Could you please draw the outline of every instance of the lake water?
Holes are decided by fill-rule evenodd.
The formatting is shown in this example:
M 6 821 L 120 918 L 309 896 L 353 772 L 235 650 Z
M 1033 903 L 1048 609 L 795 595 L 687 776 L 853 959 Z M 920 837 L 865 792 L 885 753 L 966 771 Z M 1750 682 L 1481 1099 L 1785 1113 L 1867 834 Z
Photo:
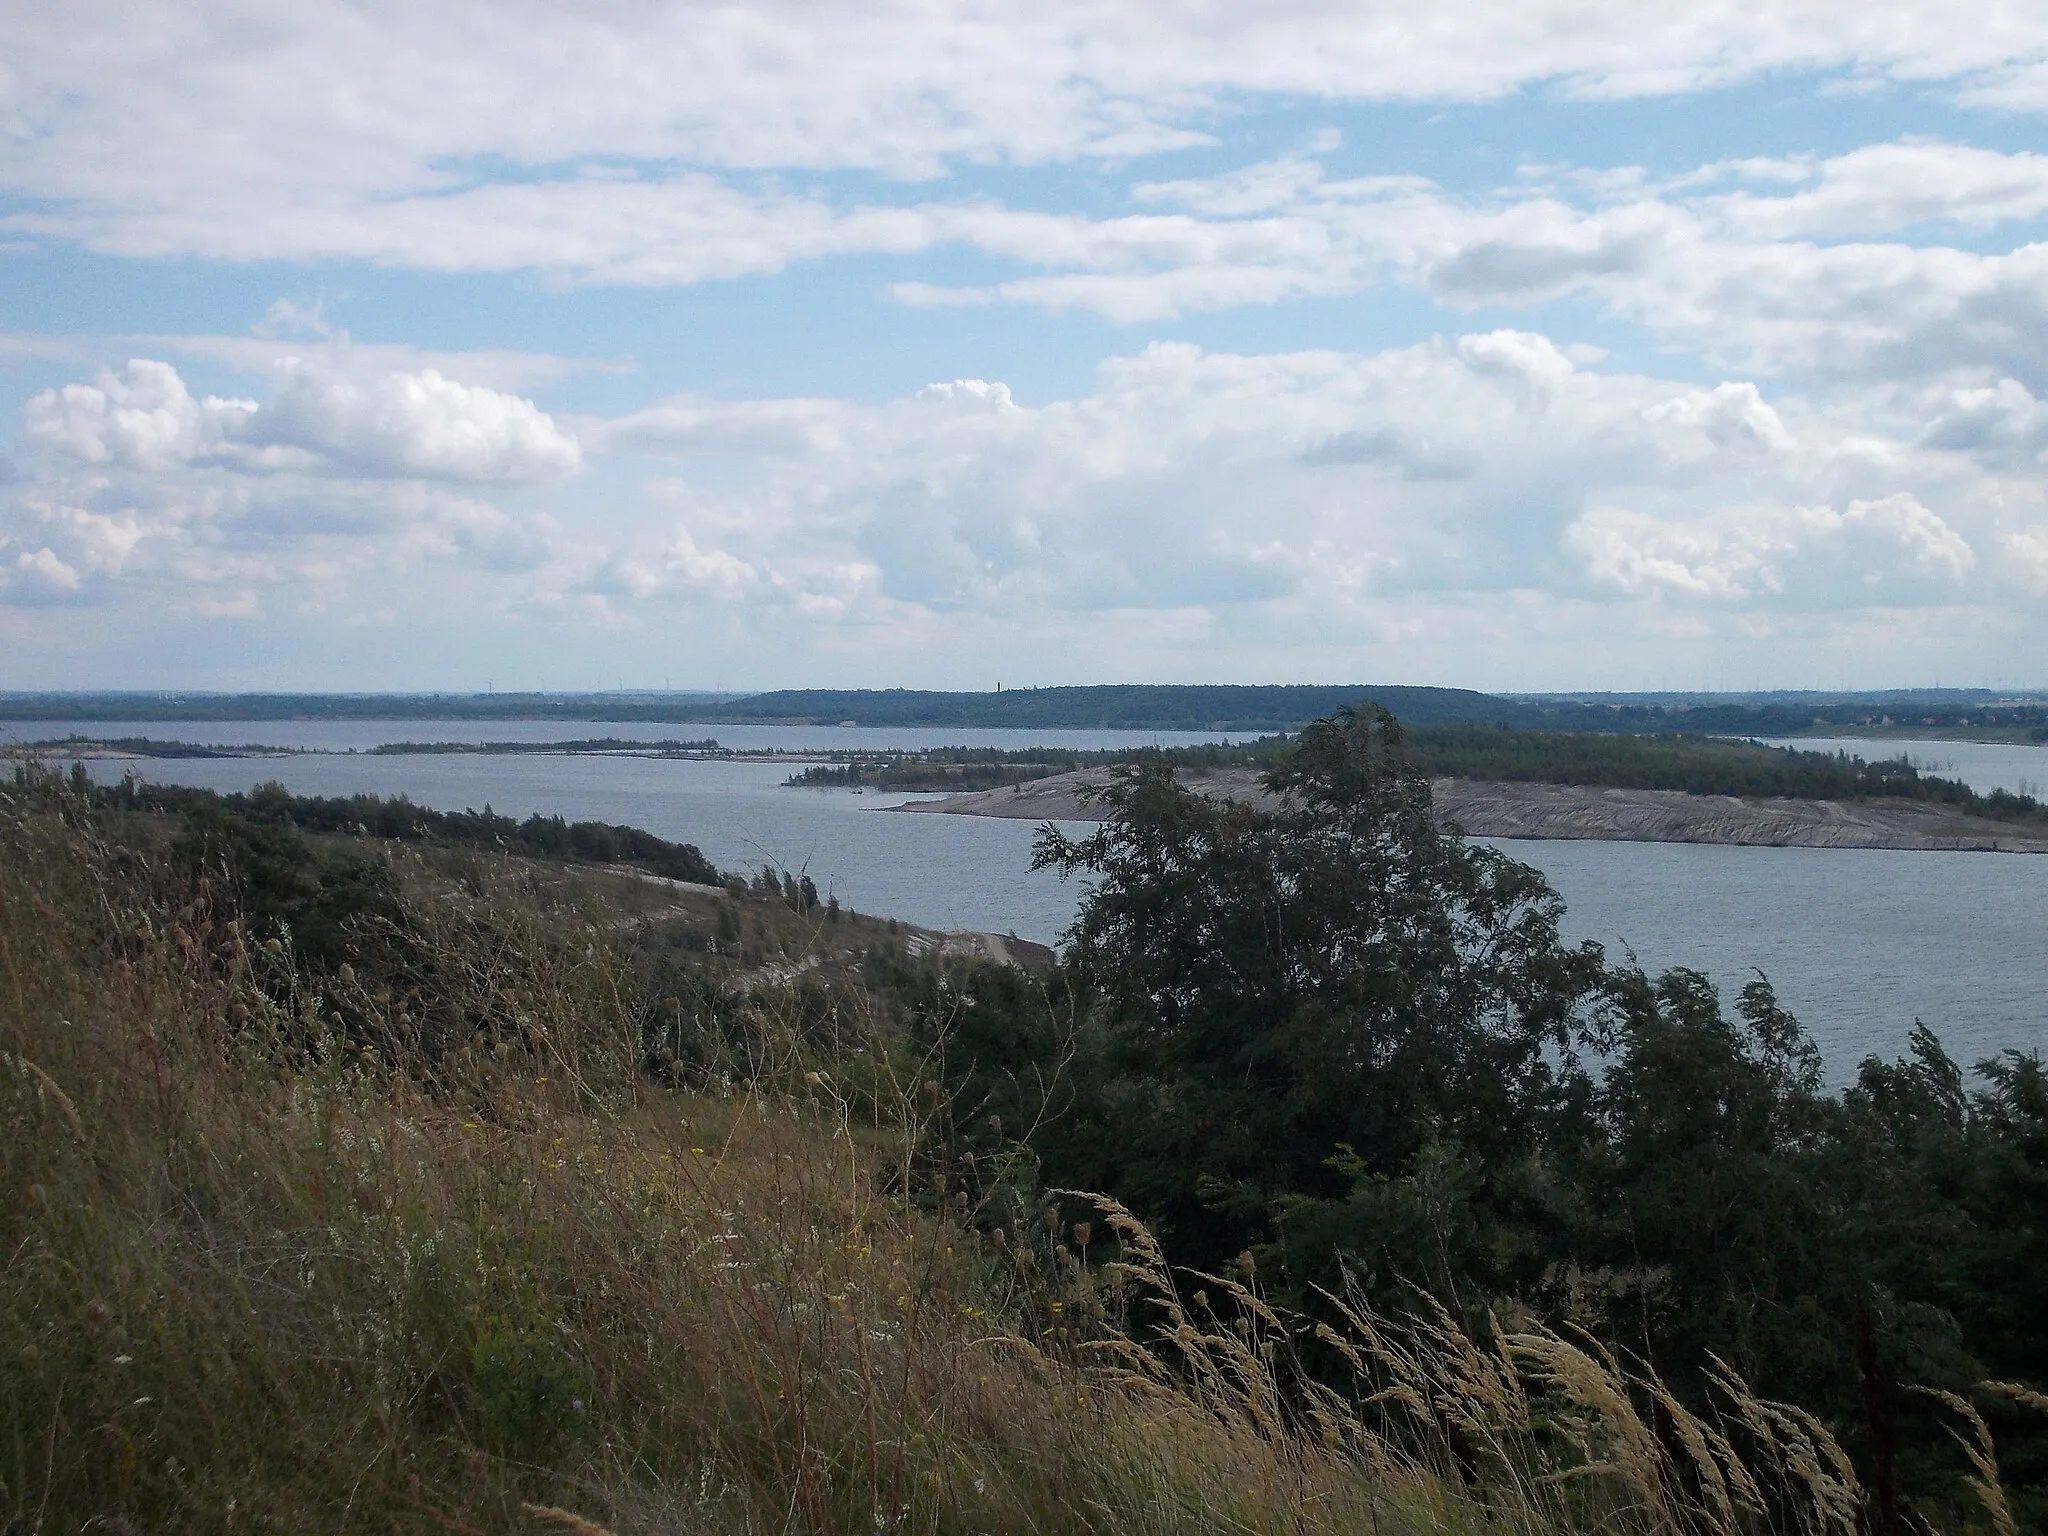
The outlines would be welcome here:
M 2048 1049 L 2048 856 L 1500 840 L 1494 845 L 1544 871 L 1568 902 L 1567 934 L 1632 951 L 1650 970 L 1683 964 L 1708 972 L 1729 995 L 1760 969 L 1813 1034 L 1838 1081 L 1867 1053 L 1897 1054 L 1915 1018 L 1933 1025 L 1957 1057 L 1970 1062 L 2007 1048 Z M 232 791 L 272 778 L 301 794 L 400 793 L 439 809 L 483 807 L 519 817 L 535 811 L 628 824 L 698 846 L 723 869 L 771 864 L 801 872 L 854 908 L 936 927 L 1007 932 L 1050 943 L 1073 917 L 1077 887 L 1028 870 L 1032 824 L 970 817 L 889 814 L 883 807 L 916 797 L 783 788 L 790 764 L 594 757 L 340 755 L 254 760 L 155 760 L 138 766 L 152 779 Z M 726 745 L 792 750 L 953 744 L 1110 746 L 1220 739 L 1195 733 L 890 731 L 847 728 L 502 722 L 25 722 L 10 729 L 18 741 L 68 734 L 141 735 L 214 743 L 361 749 L 385 740 L 716 737 Z M 1853 743 L 1848 751 L 1906 751 L 1984 789 L 2044 780 L 2042 749 L 1941 742 Z M 95 777 L 117 779 L 131 764 L 93 763 Z

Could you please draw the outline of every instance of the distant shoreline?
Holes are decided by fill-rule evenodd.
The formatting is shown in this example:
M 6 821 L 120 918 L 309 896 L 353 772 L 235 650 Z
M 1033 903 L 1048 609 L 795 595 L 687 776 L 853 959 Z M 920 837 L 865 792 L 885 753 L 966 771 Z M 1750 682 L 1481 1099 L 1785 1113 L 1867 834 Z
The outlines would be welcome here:
M 1530 781 L 1487 781 L 1441 778 L 1432 781 L 1439 815 L 1471 836 L 1534 840 L 1621 841 L 1830 848 L 2048 853 L 2048 832 L 2031 835 L 2025 827 L 1928 801 L 1877 798 L 1829 800 L 1755 797 Z M 140 738 L 72 738 L 28 742 L 13 753 L 46 761 L 289 760 L 304 757 L 486 756 L 594 756 L 794 764 L 835 763 L 846 753 L 726 747 L 712 739 L 647 741 L 601 738 L 543 742 L 402 742 L 366 748 L 286 748 L 259 745 L 215 746 Z M 878 808 L 910 813 L 968 815 L 1006 819 L 1092 821 L 1100 818 L 1087 792 L 1106 781 L 1108 768 L 1098 765 L 1039 777 L 1010 785 Z M 1219 798 L 1258 799 L 1261 769 L 1249 766 L 1183 773 L 1190 785 Z
M 0 722 L 34 720 L 125 721 L 211 720 L 328 722 L 371 719 L 840 726 L 898 729 L 1165 731 L 1249 735 L 1292 730 L 1344 708 L 1377 702 L 1409 724 L 1495 724 L 1528 730 L 1790 736 L 1861 731 L 1966 731 L 1995 742 L 2048 737 L 2048 690 L 1909 689 L 1844 692 L 1493 694 L 1455 687 L 1358 682 L 1335 684 L 1105 684 L 977 691 L 898 689 L 791 689 L 745 692 L 675 690 L 578 693 L 208 693 L 116 691 L 0 691 Z

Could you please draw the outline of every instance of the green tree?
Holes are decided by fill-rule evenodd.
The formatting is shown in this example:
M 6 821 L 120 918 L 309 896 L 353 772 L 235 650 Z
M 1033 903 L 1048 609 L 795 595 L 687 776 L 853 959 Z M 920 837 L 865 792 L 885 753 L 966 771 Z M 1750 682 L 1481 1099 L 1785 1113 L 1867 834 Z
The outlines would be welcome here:
M 1040 832 L 1034 866 L 1095 877 L 1067 939 L 1066 963 L 1102 1017 L 1101 1058 L 1075 1067 L 1098 1074 L 1091 1117 L 1063 1122 L 1045 1144 L 1050 1171 L 1063 1180 L 1114 1190 L 1165 1227 L 1179 1252 L 1208 1263 L 1279 1235 L 1273 1216 L 1287 1202 L 1344 1200 L 1370 1180 L 1424 1179 L 1460 1190 L 1472 1247 L 1520 1185 L 1545 1123 L 1588 1092 L 1574 1057 L 1604 969 L 1598 947 L 1566 948 L 1557 935 L 1563 904 L 1538 872 L 1435 825 L 1427 782 L 1410 762 L 1398 721 L 1372 706 L 1309 725 L 1294 750 L 1266 776 L 1261 803 L 1215 802 L 1188 791 L 1156 757 L 1118 769 L 1103 792 L 1106 821 L 1078 842 L 1049 826 Z M 1387 1254 L 1390 1271 L 1438 1272 L 1445 1232 L 1422 1222 L 1408 1251 Z M 1350 1247 L 1323 1222 L 1310 1270 Z

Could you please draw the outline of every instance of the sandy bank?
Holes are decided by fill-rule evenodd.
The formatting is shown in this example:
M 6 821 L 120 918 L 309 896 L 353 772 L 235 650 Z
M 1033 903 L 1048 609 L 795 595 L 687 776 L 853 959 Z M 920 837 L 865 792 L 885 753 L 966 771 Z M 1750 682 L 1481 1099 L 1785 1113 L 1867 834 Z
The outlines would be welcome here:
M 1715 843 L 1731 845 L 2048 853 L 2048 838 L 2002 822 L 1957 814 L 1942 807 L 1910 802 L 1840 802 L 1691 795 L 1684 792 L 1438 779 L 1432 784 L 1438 815 L 1474 837 Z M 1036 820 L 1097 820 L 1100 811 L 1085 793 L 1106 780 L 1106 770 L 1086 769 L 1007 788 L 894 807 L 901 812 L 962 814 Z M 1257 772 L 1229 770 L 1187 779 L 1192 787 L 1218 798 L 1257 798 Z

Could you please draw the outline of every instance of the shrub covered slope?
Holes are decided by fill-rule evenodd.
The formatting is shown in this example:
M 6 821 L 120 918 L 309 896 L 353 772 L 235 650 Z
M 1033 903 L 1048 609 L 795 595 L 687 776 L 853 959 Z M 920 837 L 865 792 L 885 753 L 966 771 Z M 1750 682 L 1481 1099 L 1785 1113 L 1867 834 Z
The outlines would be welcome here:
M 676 888 L 449 841 L 331 832 L 287 797 L 159 802 L 24 771 L 0 807 L 0 1529 L 26 1531 L 1264 1532 L 1853 1530 L 1903 1519 L 1992 1528 L 2031 1518 L 1989 1458 L 2027 1393 L 1976 1385 L 1990 1363 L 2038 1382 L 2039 1067 L 2022 1062 L 1972 1098 L 1929 1043 L 1917 1065 L 1867 1070 L 1860 1100 L 1825 1101 L 1802 1076 L 1797 1030 L 1755 993 L 1729 1022 L 1700 978 L 1616 978 L 1594 954 L 1557 950 L 1533 872 L 1420 837 L 1395 741 L 1351 732 L 1302 769 L 1295 822 L 1237 824 L 1135 769 L 1111 841 L 1046 851 L 1107 878 L 1055 976 L 918 955 L 895 925 L 815 905 L 792 878 Z M 1827 1198 L 1902 1203 L 1881 1234 L 1899 1260 L 1862 1290 L 1869 1315 L 1811 1313 L 1807 1357 L 1781 1360 L 1805 1259 L 1769 1250 L 1815 1216 L 1793 1197 L 1847 1144 L 1886 1182 Z M 1619 1068 L 1599 1085 L 1523 1048 L 1517 1030 L 1562 1031 L 1606 1008 Z M 1431 1027 L 1360 1079 L 1356 1050 L 1406 1017 Z M 1893 1394 L 1894 1444 L 1872 1444 L 1855 1382 Z M 1184 914 L 1146 884 L 1172 869 L 1210 884 Z M 1319 886 L 1365 838 L 1378 852 L 1366 884 Z M 1302 902 L 1342 896 L 1359 915 L 1294 926 Z M 1814 1413 L 1758 1396 L 1768 1378 L 1802 1392 Z

